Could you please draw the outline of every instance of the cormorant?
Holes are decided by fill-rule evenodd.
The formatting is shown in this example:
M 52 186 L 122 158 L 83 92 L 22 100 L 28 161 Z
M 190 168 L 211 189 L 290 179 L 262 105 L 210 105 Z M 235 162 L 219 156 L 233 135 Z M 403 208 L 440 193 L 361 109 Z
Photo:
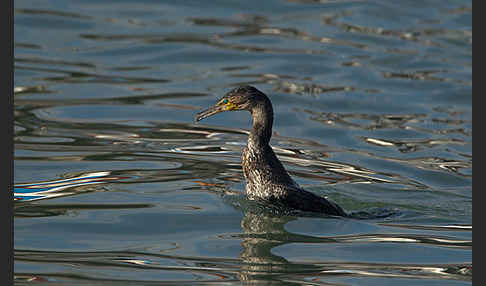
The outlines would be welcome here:
M 272 128 L 274 115 L 271 101 L 264 93 L 251 86 L 243 86 L 231 90 L 225 95 L 213 106 L 196 114 L 195 122 L 224 111 L 248 110 L 253 118 L 253 125 L 249 136 L 247 145 L 244 149 L 242 156 L 242 167 L 246 183 L 246 194 L 250 200 L 260 200 L 285 207 L 303 211 L 315 212 L 338 216 L 347 216 L 343 209 L 335 203 L 303 189 L 291 178 L 273 151 L 269 144 L 272 133 Z

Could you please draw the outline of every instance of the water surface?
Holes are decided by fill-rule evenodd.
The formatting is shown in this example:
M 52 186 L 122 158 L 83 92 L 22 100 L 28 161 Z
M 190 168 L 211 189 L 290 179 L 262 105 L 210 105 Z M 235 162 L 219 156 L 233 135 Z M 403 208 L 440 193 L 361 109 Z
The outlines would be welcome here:
M 472 1 L 314 1 L 310 0 L 234 1 L 82 1 L 24 0 L 15 2 L 14 178 L 17 185 L 14 212 L 14 280 L 19 286 L 36 280 L 64 285 L 258 284 L 301 285 L 472 285 Z M 336 201 L 356 218 L 348 219 L 296 214 L 281 215 L 245 199 L 240 157 L 252 119 L 244 112 L 222 113 L 194 125 L 193 116 L 235 86 L 250 84 L 267 93 L 274 104 L 275 118 L 272 146 L 295 180 L 306 189 Z

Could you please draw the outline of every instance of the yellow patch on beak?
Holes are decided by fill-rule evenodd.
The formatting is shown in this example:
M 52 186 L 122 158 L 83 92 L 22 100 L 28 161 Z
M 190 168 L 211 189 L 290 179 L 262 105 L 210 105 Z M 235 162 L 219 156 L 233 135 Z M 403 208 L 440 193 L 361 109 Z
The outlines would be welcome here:
M 238 108 L 238 106 L 234 104 L 227 99 L 223 99 L 217 104 L 221 106 L 221 105 L 225 107 L 223 108 L 227 111 L 237 110 Z
M 238 109 L 237 105 L 234 104 L 230 102 L 229 102 L 225 104 L 225 107 L 227 111 L 230 111 Z

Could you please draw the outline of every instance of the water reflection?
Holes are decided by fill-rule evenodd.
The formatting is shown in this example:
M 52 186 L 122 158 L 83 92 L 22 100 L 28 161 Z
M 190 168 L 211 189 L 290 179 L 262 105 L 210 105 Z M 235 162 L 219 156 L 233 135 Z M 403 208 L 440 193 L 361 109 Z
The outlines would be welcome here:
M 137 203 L 129 204 L 44 204 L 40 205 L 30 204 L 21 204 L 17 203 L 14 207 L 14 216 L 20 218 L 46 217 L 51 216 L 58 216 L 71 215 L 69 214 L 85 210 L 100 210 L 98 209 L 109 210 L 133 209 L 140 208 L 148 208 L 153 206 L 150 204 L 135 204 Z M 42 199 L 52 198 L 56 196 L 53 196 L 46 195 L 41 198 L 37 197 L 35 200 Z M 24 202 L 34 200 L 27 198 L 22 201 Z M 62 196 L 60 194 L 57 196 Z M 61 194 L 64 195 L 68 194 Z
M 382 129 L 387 130 L 396 130 L 401 129 L 407 132 L 419 134 L 424 134 L 424 137 L 428 137 L 433 136 L 433 138 L 421 139 L 393 139 L 392 135 L 387 138 L 360 136 L 363 141 L 376 146 L 396 149 L 402 153 L 417 153 L 426 148 L 437 148 L 442 146 L 463 145 L 470 145 L 472 134 L 467 125 L 472 123 L 472 120 L 456 118 L 462 114 L 456 111 L 439 108 L 435 109 L 440 112 L 446 112 L 451 118 L 438 118 L 434 117 L 430 118 L 425 114 L 368 114 L 352 113 L 318 112 L 310 110 L 303 110 L 310 115 L 310 119 L 331 126 L 339 126 L 346 129 L 368 130 L 373 131 Z M 439 157 L 419 157 L 407 158 L 389 157 L 381 155 L 363 152 L 360 154 L 366 154 L 384 160 L 409 164 L 422 169 L 450 171 L 467 177 L 470 176 L 468 170 L 472 168 L 472 161 L 470 156 L 466 154 L 457 154 L 465 160 L 451 159 L 447 159 Z M 451 137 L 455 134 L 461 135 L 459 137 Z M 429 127 L 433 124 L 433 128 Z
M 221 182 L 227 182 L 229 177 L 234 182 L 242 182 L 240 162 L 241 153 L 246 141 L 248 131 L 243 129 L 178 123 L 140 122 L 128 126 L 123 123 L 88 122 L 74 122 L 55 120 L 47 114 L 37 113 L 42 104 L 34 100 L 20 100 L 24 107 L 17 110 L 17 124 L 23 128 L 17 128 L 15 139 L 17 149 L 30 150 L 25 155 L 17 154 L 15 159 L 19 162 L 31 160 L 47 160 L 61 162 L 114 162 L 118 165 L 122 162 L 127 162 L 126 166 L 119 169 L 106 169 L 101 172 L 109 172 L 113 176 L 125 177 L 124 181 L 115 178 L 116 183 L 129 182 L 165 182 L 190 180 L 212 184 Z M 301 179 L 308 179 L 328 186 L 346 184 L 382 184 L 410 190 L 430 190 L 432 186 L 398 172 L 378 170 L 355 164 L 341 162 L 331 158 L 343 153 L 374 158 L 403 165 L 409 165 L 422 169 L 447 171 L 469 178 L 468 170 L 473 167 L 469 157 L 465 160 L 454 160 L 435 157 L 402 158 L 351 149 L 335 148 L 310 140 L 284 137 L 275 135 L 272 140 L 273 148 L 282 161 L 286 163 L 291 174 Z M 312 114 L 314 120 L 328 124 L 331 119 L 333 123 L 360 129 L 378 129 L 403 128 L 424 120 L 425 116 L 408 114 L 402 115 L 374 115 L 327 113 Z M 431 148 L 443 144 L 458 144 L 462 141 L 445 138 L 430 139 L 412 142 L 364 137 L 365 142 L 382 147 L 396 147 L 403 152 L 403 148 Z M 148 100 L 178 95 L 165 94 L 138 98 L 86 99 L 80 100 L 79 104 L 85 104 L 93 101 L 110 102 L 114 104 L 142 104 Z M 346 201 L 360 200 L 363 195 L 361 190 L 359 194 L 347 194 Z M 153 168 L 152 163 L 160 164 L 161 168 Z M 58 192 L 50 192 L 50 196 L 60 195 Z M 135 162 L 144 168 L 132 167 Z M 52 101 L 58 105 L 62 105 L 63 101 Z M 69 173 L 66 176 L 74 177 L 78 175 Z M 189 98 L 200 94 L 187 94 Z M 44 100 L 44 104 L 51 105 Z
M 472 248 L 472 242 L 459 239 L 444 237 L 435 237 L 416 235 L 384 234 L 372 234 L 323 237 L 308 236 L 290 233 L 284 229 L 286 224 L 297 219 L 296 217 L 281 215 L 271 215 L 267 213 L 246 211 L 241 223 L 243 234 L 241 258 L 243 265 L 238 277 L 242 281 L 255 284 L 270 285 L 285 281 L 290 285 L 302 283 L 311 279 L 314 282 L 325 283 L 326 277 L 334 275 L 349 275 L 367 277 L 386 277 L 395 278 L 416 277 L 432 279 L 448 277 L 450 279 L 469 280 L 468 275 L 472 275 L 472 266 L 467 264 L 463 265 L 421 265 L 360 263 L 319 262 L 309 263 L 290 262 L 283 257 L 272 253 L 272 249 L 282 245 L 293 243 L 310 243 L 333 244 L 370 242 L 375 243 L 385 242 L 402 243 L 422 243 L 448 247 Z M 300 272 L 303 280 L 290 282 L 285 279 L 285 274 Z
M 16 184 L 14 187 L 14 201 L 30 201 L 35 200 L 48 199 L 61 196 L 71 195 L 93 188 L 87 188 L 86 185 L 103 184 L 113 181 L 120 181 L 128 177 L 118 176 L 112 176 L 109 172 L 103 171 L 105 172 L 98 172 L 83 174 L 82 175 L 66 179 L 33 183 L 21 184 Z
M 441 42 L 435 39 L 431 39 L 435 36 L 450 37 L 457 37 L 471 43 L 472 39 L 472 32 L 464 30 L 462 31 L 440 28 L 429 28 L 425 25 L 418 25 L 414 26 L 409 23 L 407 27 L 402 29 L 388 29 L 383 27 L 359 25 L 360 24 L 351 23 L 339 19 L 351 16 L 353 12 L 346 10 L 346 11 L 339 13 L 324 16 L 322 20 L 324 24 L 336 27 L 350 33 L 357 33 L 367 35 L 372 35 L 380 37 L 390 37 L 402 40 L 416 42 L 428 46 L 441 46 Z M 429 15 L 428 19 L 421 19 L 422 23 L 429 21 L 438 21 Z M 467 9 L 448 11 L 453 13 L 457 12 L 460 13 L 464 12 L 468 13 L 468 7 Z
M 243 249 L 240 255 L 242 263 L 241 270 L 238 274 L 238 279 L 246 283 L 251 283 L 267 285 L 277 283 L 280 279 L 273 280 L 272 277 L 287 272 L 291 265 L 284 257 L 272 254 L 272 249 L 287 242 L 281 239 L 289 234 L 285 230 L 283 225 L 290 221 L 295 219 L 291 217 L 279 216 L 272 217 L 265 214 L 259 213 L 246 212 L 241 222 L 241 226 L 243 231 L 241 245 Z
M 65 275 L 66 270 L 55 273 L 45 272 L 16 272 L 16 281 L 100 281 L 120 282 L 117 277 L 127 270 L 141 274 L 137 277 L 143 277 L 155 270 L 165 273 L 189 273 L 191 277 L 173 284 L 183 284 L 195 277 L 206 283 L 226 282 L 230 283 L 241 282 L 266 285 L 281 284 L 295 285 L 309 283 L 331 283 L 336 279 L 350 276 L 358 278 L 378 277 L 392 279 L 413 278 L 470 281 L 472 276 L 472 264 L 398 263 L 370 263 L 351 261 L 337 261 L 323 257 L 317 260 L 305 261 L 276 254 L 275 250 L 288 245 L 319 245 L 321 250 L 334 245 L 391 244 L 423 245 L 451 249 L 472 250 L 472 240 L 447 234 L 451 227 L 423 226 L 387 223 L 381 224 L 393 229 L 400 228 L 420 231 L 426 229 L 447 233 L 430 234 L 390 231 L 386 233 L 373 232 L 329 235 L 308 235 L 287 231 L 286 225 L 300 220 L 307 215 L 270 212 L 267 207 L 254 206 L 243 198 L 238 190 L 231 190 L 231 185 L 242 181 L 239 157 L 248 131 L 237 129 L 208 126 L 195 126 L 188 124 L 157 126 L 132 126 L 131 130 L 117 131 L 117 125 L 109 125 L 111 130 L 106 130 L 106 126 L 95 123 L 77 123 L 77 130 L 47 121 L 51 127 L 44 131 L 43 136 L 81 136 L 86 146 L 102 144 L 104 152 L 98 154 L 94 152 L 75 155 L 57 154 L 61 149 L 69 150 L 74 141 L 45 142 L 33 144 L 24 138 L 33 135 L 24 117 L 25 132 L 16 139 L 25 149 L 46 150 L 44 145 L 55 144 L 56 151 L 49 160 L 75 160 L 87 161 L 136 162 L 164 161 L 165 169 L 142 168 L 138 169 L 126 169 L 76 174 L 67 174 L 67 178 L 43 182 L 16 185 L 17 196 L 25 201 L 15 205 L 15 216 L 21 218 L 67 216 L 95 210 L 111 211 L 137 209 L 143 210 L 157 206 L 149 203 L 49 204 L 28 203 L 28 195 L 39 195 L 36 200 L 96 191 L 99 186 L 108 186 L 104 191 L 112 191 L 111 185 L 149 184 L 154 182 L 191 181 L 191 185 L 176 189 L 199 189 L 226 196 L 243 214 L 241 221 L 242 232 L 238 234 L 230 233 L 219 235 L 217 239 L 231 241 L 236 239 L 241 248 L 236 258 L 195 256 L 169 254 L 174 249 L 170 247 L 164 250 L 151 251 L 138 248 L 103 251 L 60 251 L 15 249 L 15 260 L 19 263 L 50 265 L 63 269 L 74 263 L 83 269 L 83 274 L 75 276 Z M 419 183 L 397 174 L 378 172 L 361 166 L 332 161 L 321 156 L 322 152 L 329 152 L 329 148 L 316 142 L 275 136 L 275 150 L 295 176 L 333 184 L 342 183 L 396 184 L 427 188 Z M 354 212 L 355 217 L 370 220 L 393 218 L 393 214 L 373 215 L 365 212 Z M 106 276 L 103 281 L 88 269 L 108 266 L 115 274 Z M 148 281 L 127 277 L 124 281 L 143 284 Z M 472 227 L 467 225 L 457 231 L 472 231 Z M 167 210 L 177 208 L 169 203 L 163 207 Z M 339 221 L 348 219 L 329 219 Z M 218 159 L 211 159 L 216 154 Z
M 472 245 L 471 241 L 443 235 L 434 237 L 417 234 L 369 234 L 322 236 L 312 236 L 289 232 L 285 227 L 288 223 L 299 220 L 299 217 L 261 211 L 245 209 L 241 224 L 242 233 L 219 236 L 222 241 L 238 239 L 242 249 L 237 258 L 184 256 L 170 253 L 176 252 L 181 246 L 168 244 L 164 248 L 154 249 L 133 249 L 102 251 L 39 251 L 24 249 L 15 249 L 15 261 L 34 265 L 38 263 L 61 269 L 75 265 L 84 268 L 83 274 L 72 276 L 46 271 L 30 273 L 16 273 L 16 281 L 25 281 L 31 279 L 40 279 L 44 281 L 91 281 L 119 282 L 125 270 L 138 273 L 139 280 L 129 277 L 122 281 L 136 283 L 150 283 L 142 277 L 152 277 L 153 270 L 158 270 L 162 278 L 168 271 L 186 273 L 193 277 L 198 277 L 201 283 L 236 282 L 264 285 L 298 285 L 310 283 L 332 283 L 336 278 L 351 276 L 358 278 L 376 277 L 391 278 L 451 279 L 461 281 L 472 281 L 472 264 L 396 263 L 372 263 L 328 260 L 323 253 L 319 260 L 301 261 L 294 259 L 290 261 L 285 257 L 272 252 L 281 246 L 306 244 L 319 245 L 324 249 L 337 245 L 372 243 L 372 244 L 387 243 L 416 245 L 427 244 L 437 247 L 471 249 Z M 88 269 L 109 266 L 111 270 L 102 281 Z M 88 210 L 93 206 L 78 206 L 73 209 Z M 183 279 L 172 284 L 183 284 L 188 282 Z M 135 205 L 118 207 L 144 207 Z
M 30 9 L 23 8 L 19 9 L 15 9 L 15 13 L 22 14 L 44 15 L 46 15 L 61 17 L 72 18 L 87 19 L 92 19 L 92 17 L 85 15 L 70 12 L 54 10 L 55 9 Z
M 120 76 L 101 74 L 82 72 L 78 70 L 57 69 L 51 68 L 42 68 L 15 64 L 15 70 L 22 70 L 42 72 L 48 74 L 63 74 L 60 76 L 48 76 L 41 79 L 47 82 L 57 82 L 77 84 L 79 83 L 111 84 L 123 84 L 146 83 L 167 83 L 169 80 L 161 78 L 136 77 Z M 29 60 L 30 62 L 36 62 L 32 60 Z M 72 66 L 72 63 L 68 64 Z
M 470 284 L 472 280 L 472 239 L 471 210 L 472 152 L 471 81 L 472 53 L 472 3 L 447 2 L 439 7 L 435 1 L 415 1 L 281 0 L 235 2 L 215 1 L 43 1 L 15 2 L 15 199 L 15 283 L 46 282 L 61 284 L 210 285 L 271 284 L 282 285 L 419 284 Z M 306 189 L 333 199 L 354 215 L 352 219 L 336 219 L 296 213 L 279 213 L 252 204 L 245 199 L 240 157 L 248 135 L 247 117 L 220 117 L 219 125 L 192 125 L 193 114 L 229 88 L 241 84 L 253 84 L 272 95 L 278 123 L 271 144 L 291 174 Z

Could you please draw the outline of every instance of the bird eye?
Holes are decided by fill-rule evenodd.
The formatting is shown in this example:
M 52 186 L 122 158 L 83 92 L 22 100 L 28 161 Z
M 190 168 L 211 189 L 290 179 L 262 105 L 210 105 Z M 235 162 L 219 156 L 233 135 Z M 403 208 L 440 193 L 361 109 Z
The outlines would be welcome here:
M 229 102 L 228 99 L 224 99 L 222 103 L 225 104 L 227 104 Z

